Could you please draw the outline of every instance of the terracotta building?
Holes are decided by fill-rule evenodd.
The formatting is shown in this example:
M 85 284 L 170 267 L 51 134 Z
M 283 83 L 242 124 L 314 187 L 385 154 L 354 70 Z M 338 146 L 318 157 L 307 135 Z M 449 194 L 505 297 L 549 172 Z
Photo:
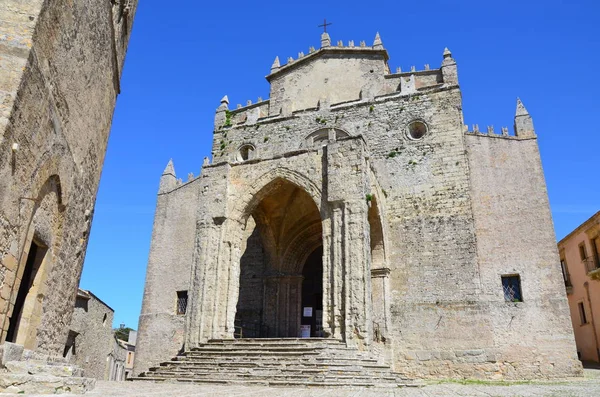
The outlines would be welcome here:
M 599 211 L 564 238 L 558 244 L 562 269 L 567 291 L 571 316 L 579 358 L 583 361 L 591 361 L 600 362 L 600 327 L 597 323 L 600 319 L 600 211 Z

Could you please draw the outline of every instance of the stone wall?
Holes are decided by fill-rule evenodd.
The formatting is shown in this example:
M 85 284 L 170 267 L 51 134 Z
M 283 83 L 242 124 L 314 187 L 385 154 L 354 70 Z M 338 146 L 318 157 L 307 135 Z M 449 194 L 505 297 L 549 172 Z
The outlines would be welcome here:
M 152 240 L 146 277 L 143 301 L 138 327 L 138 333 L 146 336 L 137 340 L 134 373 L 140 363 L 157 362 L 165 356 L 174 355 L 183 348 L 185 315 L 177 314 L 177 291 L 189 291 L 192 258 L 196 231 L 196 206 L 198 202 L 198 179 L 178 187 L 173 168 L 172 174 L 167 169 L 161 179 L 161 190 L 176 187 L 169 193 L 159 193 L 155 215 Z
M 71 328 L 71 329 L 79 334 L 75 338 L 74 350 L 72 349 L 71 361 L 83 369 L 84 369 L 84 376 L 102 380 L 108 380 L 108 373 L 107 360 L 113 349 L 114 339 L 112 328 L 114 313 L 113 309 L 89 292 L 80 290 L 76 299 Z
M 98 2 L 91 5 L 86 2 L 6 0 L 0 6 L 0 35 L 5 38 L 0 46 L 0 183 L 0 314 L 3 341 L 7 333 L 30 248 L 34 243 L 47 250 L 44 260 L 45 279 L 38 295 L 39 304 L 33 305 L 32 327 L 21 327 L 17 340 L 28 348 L 54 354 L 62 354 L 66 341 L 86 247 L 96 194 L 105 152 L 125 54 L 137 1 Z
M 544 177 L 536 138 L 524 139 L 474 134 L 467 134 L 465 138 L 468 149 L 481 285 L 481 300 L 488 306 L 497 358 L 501 365 L 503 373 L 519 377 L 553 376 L 564 373 L 576 373 L 580 365 L 573 347 L 573 335 Z M 505 302 L 502 290 L 501 275 L 520 275 L 523 298 L 521 302 Z

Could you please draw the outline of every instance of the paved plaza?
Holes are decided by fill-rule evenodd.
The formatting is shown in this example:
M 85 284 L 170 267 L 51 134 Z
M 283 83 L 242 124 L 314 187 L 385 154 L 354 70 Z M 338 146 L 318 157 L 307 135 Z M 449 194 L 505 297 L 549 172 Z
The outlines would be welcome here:
M 580 379 L 554 382 L 510 383 L 506 384 L 477 382 L 470 382 L 463 384 L 452 382 L 444 382 L 436 384 L 428 384 L 422 387 L 401 388 L 361 389 L 315 388 L 279 388 L 263 386 L 242 386 L 233 385 L 226 386 L 139 382 L 115 382 L 99 381 L 95 389 L 84 396 L 91 397 L 167 397 L 184 396 L 188 397 L 205 396 L 214 396 L 218 397 L 235 396 L 277 397 L 281 396 L 300 397 L 373 397 L 377 396 L 402 397 L 436 397 L 440 396 L 497 397 L 515 396 L 528 397 L 589 397 L 600 396 L 600 369 L 585 369 L 585 379 Z M 0 394 L 0 396 L 8 396 L 13 394 Z M 33 397 L 42 397 L 41 394 Z M 60 394 L 64 396 L 71 396 L 66 394 Z

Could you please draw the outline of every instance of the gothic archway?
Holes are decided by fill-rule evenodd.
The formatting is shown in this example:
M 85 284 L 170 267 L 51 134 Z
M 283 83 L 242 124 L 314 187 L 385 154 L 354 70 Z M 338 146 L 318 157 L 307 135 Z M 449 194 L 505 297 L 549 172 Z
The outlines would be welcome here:
M 63 216 L 64 206 L 62 202 L 63 196 L 59 175 L 51 175 L 41 187 L 36 198 L 30 199 L 33 206 L 31 220 L 27 228 L 25 246 L 20 256 L 19 266 L 11 290 L 9 316 L 5 317 L 6 332 L 4 340 L 22 345 L 28 349 L 33 349 L 37 347 L 38 328 L 42 321 L 44 299 L 47 294 L 47 280 L 51 272 L 62 242 Z
M 322 253 L 320 258 L 313 256 L 309 258 L 323 243 L 321 215 L 313 197 L 299 186 L 283 178 L 276 178 L 254 194 L 244 234 L 240 262 L 239 287 L 235 319 L 235 337 L 300 337 L 301 325 L 309 313 L 314 318 L 317 314 L 316 310 L 303 311 L 302 297 L 305 263 L 319 267 L 315 262 L 321 261 L 320 267 L 322 272 Z M 311 287 L 311 303 L 320 291 L 314 292 L 314 282 Z M 322 301 L 322 274 L 321 276 L 320 297 Z M 314 281 L 314 268 L 310 274 Z
M 368 218 L 370 234 L 371 272 L 371 297 L 373 328 L 374 337 L 376 341 L 384 341 L 390 325 L 389 294 L 389 290 L 388 279 L 390 270 L 387 266 L 385 237 L 380 205 L 378 201 L 377 196 L 373 195 L 369 203 Z

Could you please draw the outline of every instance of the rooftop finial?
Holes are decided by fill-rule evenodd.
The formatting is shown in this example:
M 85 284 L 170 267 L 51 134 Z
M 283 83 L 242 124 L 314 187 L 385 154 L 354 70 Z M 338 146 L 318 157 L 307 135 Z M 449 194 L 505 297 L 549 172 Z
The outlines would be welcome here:
M 525 107 L 520 99 L 520 98 L 517 97 L 517 103 L 516 112 L 515 116 L 525 116 L 529 115 L 529 113 Z
M 220 103 L 223 104 L 229 105 L 227 104 L 229 104 L 229 100 L 227 95 L 226 95 L 221 99 Z
M 271 70 L 274 71 L 280 68 L 280 61 L 278 56 L 277 55 L 271 67 Z
M 381 38 L 379 32 L 377 32 L 375 37 L 373 45 L 373 49 L 383 49 L 383 46 Z
M 452 55 L 449 49 L 447 47 L 444 49 L 443 56 L 445 58 L 451 58 Z

